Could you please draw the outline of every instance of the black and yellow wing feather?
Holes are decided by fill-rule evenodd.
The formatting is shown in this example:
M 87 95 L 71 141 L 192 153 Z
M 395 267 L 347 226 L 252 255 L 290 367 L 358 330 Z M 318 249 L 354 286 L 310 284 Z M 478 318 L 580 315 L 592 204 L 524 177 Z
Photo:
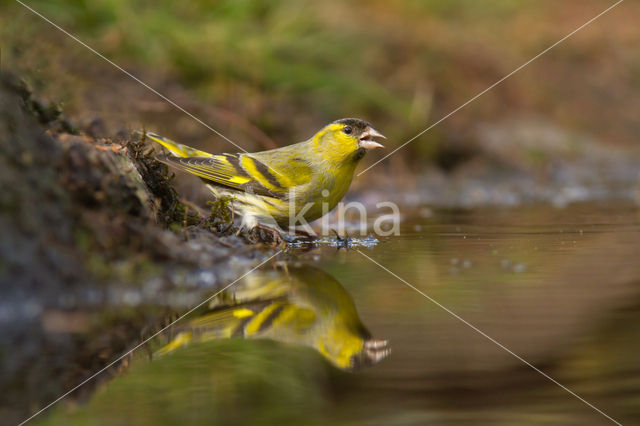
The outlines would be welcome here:
M 310 182 L 312 173 L 309 163 L 296 156 L 295 145 L 274 150 L 251 154 L 242 153 L 238 154 L 210 154 L 175 142 L 152 133 L 146 133 L 149 138 L 159 143 L 169 150 L 173 155 L 159 156 L 159 160 L 193 174 L 201 178 L 207 183 L 253 194 L 280 199 L 286 198 L 290 188 Z
M 275 183 L 276 181 L 266 165 L 259 163 L 263 173 L 250 173 L 240 164 L 240 158 L 248 156 L 245 154 L 221 154 L 208 157 L 181 157 L 167 156 L 159 157 L 160 160 L 175 167 L 182 169 L 201 178 L 207 183 L 268 197 L 283 199 L 287 192 L 287 188 Z M 257 161 L 249 157 L 252 162 Z

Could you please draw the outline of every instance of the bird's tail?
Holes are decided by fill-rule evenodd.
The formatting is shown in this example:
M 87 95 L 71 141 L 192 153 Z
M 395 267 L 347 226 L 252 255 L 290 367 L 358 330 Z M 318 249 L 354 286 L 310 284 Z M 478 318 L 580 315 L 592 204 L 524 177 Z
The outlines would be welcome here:
M 163 356 L 174 351 L 175 350 L 190 343 L 193 339 L 193 335 L 191 331 L 186 331 L 179 334 L 170 342 L 155 352 L 153 355 L 155 357 Z
M 152 140 L 160 144 L 170 151 L 174 155 L 180 157 L 192 157 L 196 156 L 205 157 L 211 157 L 212 154 L 192 148 L 186 145 L 180 144 L 171 140 L 150 132 L 146 132 L 145 135 Z

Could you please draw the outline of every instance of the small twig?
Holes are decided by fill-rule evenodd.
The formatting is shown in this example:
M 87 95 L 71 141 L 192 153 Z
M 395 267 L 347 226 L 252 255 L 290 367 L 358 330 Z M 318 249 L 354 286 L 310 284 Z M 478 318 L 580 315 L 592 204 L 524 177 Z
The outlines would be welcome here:
M 234 249 L 234 246 L 226 241 L 220 239 L 219 241 L 218 239 L 218 243 L 225 246 L 226 247 L 233 249 Z

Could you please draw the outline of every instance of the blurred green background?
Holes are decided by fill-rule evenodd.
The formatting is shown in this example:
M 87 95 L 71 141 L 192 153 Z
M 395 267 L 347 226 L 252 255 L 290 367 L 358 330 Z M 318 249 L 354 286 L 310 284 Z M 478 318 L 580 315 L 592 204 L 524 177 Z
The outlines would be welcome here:
M 249 150 L 281 146 L 307 138 L 327 122 L 350 115 L 368 119 L 389 137 L 389 147 L 398 146 L 612 4 L 605 0 L 534 1 L 530 0 L 370 1 L 192 1 L 187 3 L 113 0 L 50 2 L 35 0 L 28 4 Z M 417 140 L 388 162 L 394 167 L 408 162 L 415 171 L 431 163 L 448 170 L 486 150 L 483 129 L 501 129 L 515 121 L 523 129 L 553 126 L 566 139 L 592 138 L 598 143 L 623 149 L 633 144 L 639 129 L 635 112 L 639 109 L 640 57 L 636 48 L 640 31 L 634 21 L 640 10 L 636 3 L 627 2 Z M 214 150 L 236 149 L 170 106 L 15 2 L 5 1 L 1 5 L 0 32 L 3 42 L 3 65 L 26 77 L 51 100 L 62 103 L 68 113 L 87 127 L 96 118 L 114 128 L 142 125 Z M 520 167 L 538 167 L 540 160 L 566 155 L 542 147 L 500 159 Z

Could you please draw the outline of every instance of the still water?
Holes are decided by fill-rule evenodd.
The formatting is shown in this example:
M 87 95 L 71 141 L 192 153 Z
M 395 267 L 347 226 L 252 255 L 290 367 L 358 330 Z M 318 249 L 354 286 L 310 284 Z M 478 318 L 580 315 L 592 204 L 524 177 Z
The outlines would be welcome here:
M 264 267 L 219 295 L 133 359 L 127 371 L 100 387 L 88 402 L 72 410 L 60 407 L 41 421 L 53 424 L 271 424 L 275 423 L 348 424 L 613 424 L 606 416 L 625 424 L 640 424 L 640 210 L 635 205 L 586 204 L 559 209 L 533 206 L 516 208 L 433 211 L 424 208 L 405 214 L 400 235 L 386 238 L 373 247 L 347 250 L 324 246 L 308 250 L 291 249 L 280 263 Z M 606 417 L 517 358 L 515 353 L 605 413 Z

